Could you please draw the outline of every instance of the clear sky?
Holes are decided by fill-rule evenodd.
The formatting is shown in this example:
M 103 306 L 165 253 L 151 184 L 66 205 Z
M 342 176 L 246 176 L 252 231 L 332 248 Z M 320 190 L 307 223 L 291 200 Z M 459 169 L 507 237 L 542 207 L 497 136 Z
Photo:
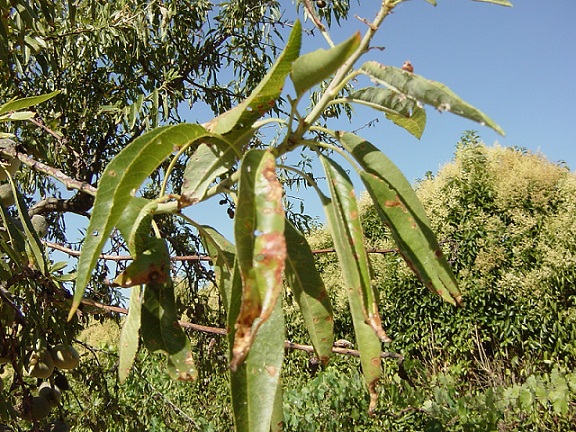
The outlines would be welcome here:
M 440 114 L 429 108 L 427 127 L 420 142 L 396 126 L 380 122 L 376 129 L 362 131 L 367 139 L 373 139 L 398 165 L 410 180 L 422 177 L 426 171 L 434 172 L 452 157 L 454 146 L 465 129 L 476 129 L 485 142 L 490 144 L 496 141 L 505 146 L 519 146 L 541 152 L 553 161 L 565 160 L 571 169 L 576 168 L 576 142 L 573 131 L 576 117 L 576 0 L 529 1 L 525 0 L 511 0 L 515 7 L 509 8 L 465 0 L 438 0 L 438 6 L 433 7 L 423 0 L 414 0 L 400 5 L 395 13 L 386 20 L 374 43 L 386 47 L 385 51 L 374 53 L 375 60 L 387 64 L 400 66 L 407 59 L 411 60 L 416 73 L 444 83 L 465 100 L 485 112 L 505 130 L 506 136 L 502 137 L 487 128 L 448 113 Z M 363 2 L 357 14 L 370 14 L 368 2 Z M 349 22 L 348 27 L 362 29 L 362 23 Z
M 500 143 L 505 146 L 519 146 L 543 153 L 549 160 L 566 162 L 571 169 L 576 168 L 576 151 L 573 131 L 576 121 L 576 0 L 556 0 L 542 1 L 512 0 L 514 6 L 510 8 L 468 0 L 438 0 L 436 8 L 423 0 L 413 0 L 401 4 L 383 24 L 372 45 L 385 47 L 384 51 L 372 50 L 359 62 L 374 60 L 387 65 L 401 66 L 406 59 L 411 61 L 417 74 L 444 83 L 465 100 L 487 114 L 506 131 L 504 138 L 488 128 L 449 113 L 441 114 L 427 106 L 428 121 L 424 134 L 419 141 L 375 111 L 359 109 L 352 125 L 341 119 L 329 125 L 335 129 L 356 129 L 375 117 L 381 120 L 372 128 L 362 129 L 359 134 L 376 145 L 395 162 L 411 182 L 423 177 L 427 171 L 435 172 L 452 158 L 457 142 L 465 130 L 476 130 L 486 144 Z M 362 0 L 360 6 L 353 0 L 351 18 L 340 28 L 333 27 L 331 34 L 337 44 L 358 31 L 365 32 L 367 26 L 353 15 L 372 20 L 379 3 L 373 0 Z M 191 209 L 192 216 L 203 222 L 216 224 L 226 236 L 232 236 L 232 227 L 224 212 L 216 207 Z M 321 209 L 314 194 L 304 192 L 307 212 L 324 220 Z M 327 46 L 323 38 L 319 34 L 304 40 L 303 53 Z M 308 20 L 303 26 L 309 29 L 313 26 Z

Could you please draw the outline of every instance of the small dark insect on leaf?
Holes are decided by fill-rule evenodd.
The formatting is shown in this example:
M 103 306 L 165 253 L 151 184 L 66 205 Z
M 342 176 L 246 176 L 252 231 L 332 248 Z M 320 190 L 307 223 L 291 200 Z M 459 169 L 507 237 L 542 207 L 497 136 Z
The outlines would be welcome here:
M 316 3 L 317 7 L 320 8 L 325 8 L 327 4 L 326 1 L 322 0 L 318 0 Z

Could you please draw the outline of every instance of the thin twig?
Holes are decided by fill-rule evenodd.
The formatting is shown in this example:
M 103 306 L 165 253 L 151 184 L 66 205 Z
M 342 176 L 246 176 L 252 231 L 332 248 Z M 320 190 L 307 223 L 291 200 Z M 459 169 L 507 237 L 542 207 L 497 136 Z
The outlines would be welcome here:
M 76 257 L 80 256 L 81 252 L 70 248 L 60 244 L 43 240 L 43 243 L 46 247 L 63 252 L 71 256 Z M 211 257 L 204 255 L 185 255 L 183 256 L 177 256 L 169 258 L 173 261 L 181 262 L 188 261 L 204 261 L 208 262 L 213 261 Z M 118 255 L 100 254 L 99 259 L 111 261 L 126 261 L 134 259 L 131 255 Z M 365 251 L 370 254 L 386 254 L 397 253 L 398 249 L 395 248 L 391 249 L 385 249 L 369 248 Z M 312 253 L 316 255 L 319 254 L 334 253 L 336 252 L 334 248 L 328 248 L 324 249 L 312 250 Z
M 27 154 L 19 152 L 14 148 L 10 147 L 5 147 L 0 149 L 0 154 L 18 159 L 23 163 L 32 169 L 49 175 L 64 184 L 69 189 L 75 189 L 94 196 L 96 195 L 96 188 L 88 183 L 77 180 L 70 177 L 58 169 L 45 164 L 42 162 L 36 160 Z
M 182 321 L 178 321 L 179 326 L 186 329 L 212 334 L 216 334 L 224 336 L 228 334 L 227 330 L 223 328 L 207 326 Z M 81 303 L 88 306 L 99 308 L 108 312 L 119 313 L 125 315 L 128 313 L 128 309 L 122 307 L 103 304 L 90 299 L 83 299 Z M 286 349 L 304 351 L 313 354 L 315 353 L 314 347 L 310 345 L 306 345 L 285 341 L 284 345 Z M 331 351 L 336 354 L 360 357 L 360 352 L 357 350 L 333 346 Z M 380 357 L 384 359 L 389 358 L 394 358 L 401 362 L 404 358 L 401 354 L 389 352 L 381 352 Z

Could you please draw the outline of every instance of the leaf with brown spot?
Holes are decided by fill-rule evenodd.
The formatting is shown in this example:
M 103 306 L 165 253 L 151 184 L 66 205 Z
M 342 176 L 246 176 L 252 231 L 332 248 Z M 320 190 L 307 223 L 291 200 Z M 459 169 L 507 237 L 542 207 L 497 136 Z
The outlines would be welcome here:
M 183 123 L 172 126 L 159 127 L 137 138 L 122 150 L 106 167 L 99 184 L 90 221 L 78 264 L 77 276 L 72 306 L 69 315 L 70 319 L 82 300 L 86 286 L 95 267 L 100 253 L 114 227 L 121 223 L 121 219 L 126 209 L 134 203 L 133 198 L 134 191 L 138 190 L 146 178 L 156 170 L 161 163 L 173 153 L 174 149 L 193 144 L 198 140 L 210 137 L 217 139 L 218 135 L 208 132 L 200 125 Z
M 235 326 L 235 334 L 231 364 L 232 369 L 237 368 L 247 354 L 260 325 L 266 320 L 276 304 L 282 289 L 282 282 L 286 256 L 286 244 L 284 236 L 284 212 L 282 202 L 283 189 L 276 177 L 275 166 L 275 159 L 271 152 L 260 150 L 250 150 L 244 157 L 241 164 L 237 208 L 234 227 L 237 251 L 237 260 L 242 282 L 242 300 Z
M 411 185 L 397 167 L 381 152 L 374 145 L 351 133 L 339 134 L 339 140 L 343 146 L 356 160 L 363 169 L 359 174 L 375 205 L 382 222 L 389 227 L 402 256 L 425 286 L 452 304 L 461 303 L 461 295 L 455 278 L 430 226 L 429 220 Z
M 371 400 L 378 396 L 375 389 L 382 372 L 380 360 L 381 342 L 389 342 L 390 340 L 382 328 L 378 308 L 377 292 L 371 283 L 368 259 L 364 244 L 363 236 L 359 218 L 351 218 L 350 215 L 358 211 L 351 181 L 343 169 L 332 160 L 321 155 L 320 159 L 324 168 L 330 190 L 330 197 L 321 196 L 328 225 L 341 266 L 344 287 L 347 292 L 362 368 L 362 372 L 371 394 Z

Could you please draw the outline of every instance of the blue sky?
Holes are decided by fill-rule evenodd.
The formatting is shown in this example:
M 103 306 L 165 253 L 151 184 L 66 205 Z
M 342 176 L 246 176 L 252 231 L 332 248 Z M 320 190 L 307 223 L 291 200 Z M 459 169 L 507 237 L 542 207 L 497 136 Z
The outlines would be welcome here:
M 476 130 L 486 144 L 499 143 L 504 146 L 519 146 L 543 153 L 549 160 L 566 162 L 571 169 L 576 168 L 576 153 L 573 129 L 576 117 L 576 0 L 529 1 L 512 0 L 514 7 L 510 8 L 467 0 L 438 0 L 438 6 L 434 7 L 423 0 L 413 0 L 401 4 L 383 24 L 371 45 L 385 47 L 384 51 L 372 50 L 356 66 L 368 60 L 375 60 L 383 64 L 401 66 L 406 59 L 411 61 L 417 74 L 444 83 L 465 100 L 484 112 L 499 124 L 506 132 L 505 138 L 486 127 L 448 113 L 439 113 L 427 107 L 428 122 L 424 134 L 419 141 L 375 111 L 360 108 L 351 124 L 341 118 L 329 125 L 334 128 L 353 130 L 376 118 L 381 119 L 374 127 L 362 129 L 359 134 L 376 145 L 394 161 L 412 183 L 428 171 L 435 172 L 452 158 L 456 143 L 467 129 Z M 356 31 L 365 32 L 367 26 L 353 15 L 371 20 L 379 2 L 363 1 L 360 7 L 354 0 L 351 16 L 340 28 L 333 27 L 331 34 L 336 44 L 348 38 Z M 202 222 L 215 224 L 227 236 L 232 236 L 232 227 L 224 212 L 216 206 L 191 209 L 192 216 Z M 306 212 L 323 220 L 321 209 L 313 192 L 301 192 L 306 201 Z M 328 46 L 319 34 L 304 40 L 302 53 Z M 304 23 L 304 28 L 313 28 L 309 21 Z
M 572 169 L 576 168 L 576 154 L 573 126 L 576 122 L 576 11 L 576 3 L 572 0 L 533 1 L 513 0 L 514 7 L 508 8 L 483 3 L 460 0 L 438 0 L 438 7 L 433 7 L 422 0 L 415 0 L 402 4 L 385 23 L 374 44 L 386 46 L 385 51 L 377 53 L 378 60 L 386 64 L 400 65 L 407 59 L 411 60 L 417 73 L 431 79 L 443 82 L 464 99 L 486 113 L 505 130 L 507 136 L 501 137 L 490 129 L 446 113 L 440 114 L 429 108 L 427 128 L 420 142 L 414 139 L 397 127 L 380 122 L 377 130 L 366 131 L 366 139 L 372 133 L 381 147 L 398 165 L 411 181 L 422 176 L 427 171 L 435 171 L 452 157 L 454 145 L 465 129 L 476 129 L 487 144 L 497 141 L 504 146 L 522 146 L 534 151 L 540 151 L 552 161 L 564 160 Z M 362 28 L 357 24 L 350 24 L 355 28 Z M 364 5 L 361 13 L 369 9 Z

